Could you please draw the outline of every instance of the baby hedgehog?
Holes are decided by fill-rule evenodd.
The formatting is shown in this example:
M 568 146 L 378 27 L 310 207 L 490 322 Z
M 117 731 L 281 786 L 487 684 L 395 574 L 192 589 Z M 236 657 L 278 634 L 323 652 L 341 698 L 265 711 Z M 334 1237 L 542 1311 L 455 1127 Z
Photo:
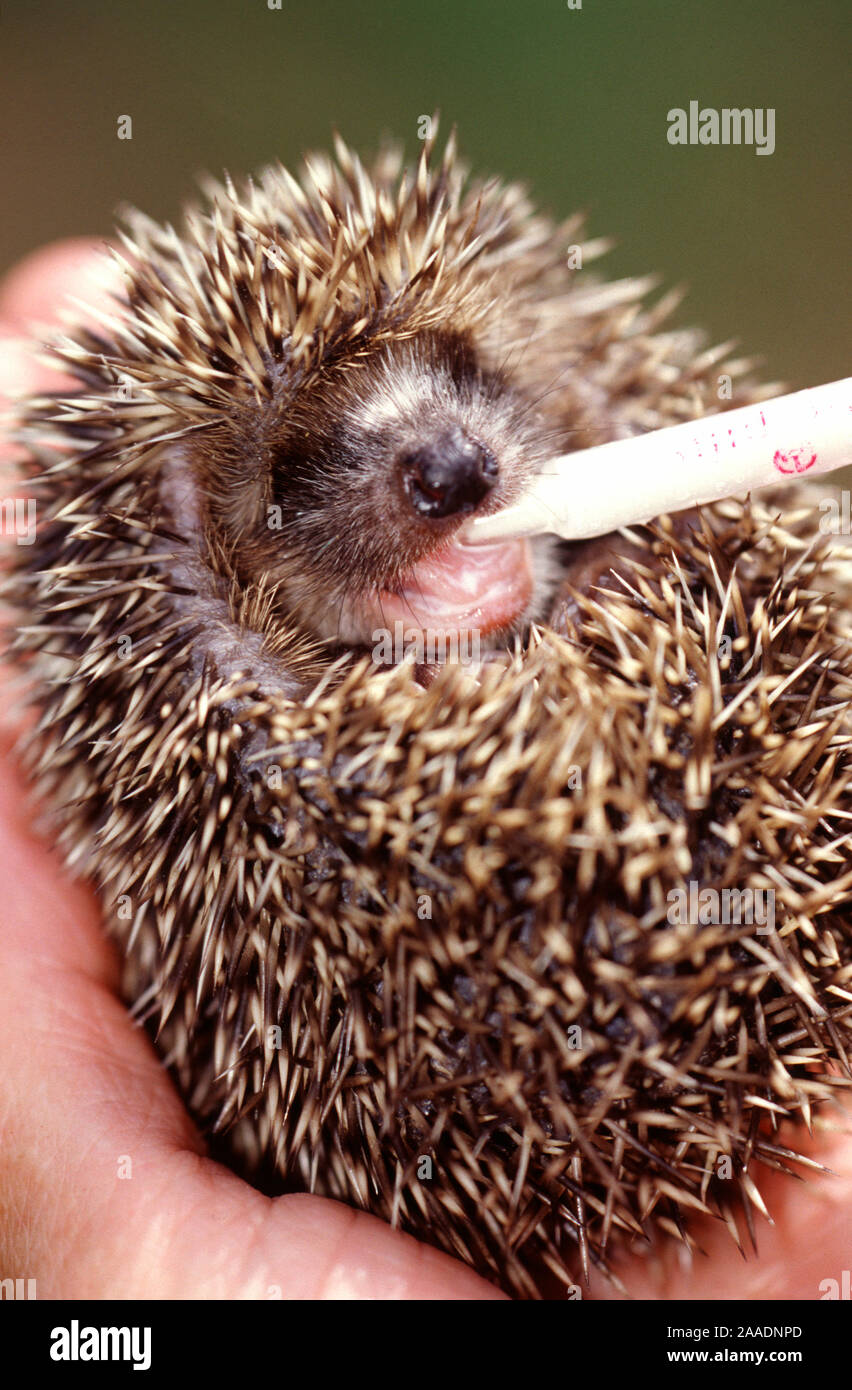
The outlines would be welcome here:
M 817 528 L 814 495 L 794 490 L 778 504 L 729 502 L 582 545 L 513 541 L 478 547 L 466 542 L 469 521 L 513 503 L 549 457 L 686 419 L 731 403 L 758 398 L 739 365 L 660 325 L 671 304 L 645 307 L 646 282 L 596 282 L 581 265 L 602 248 L 536 213 L 520 188 L 469 180 L 450 143 L 439 160 L 428 141 L 413 172 L 388 148 L 368 172 L 348 148 L 308 160 L 299 182 L 279 166 L 238 188 L 228 179 L 176 231 L 130 215 L 125 297 L 110 315 L 53 348 L 78 387 L 29 402 L 23 425 L 39 516 L 34 544 L 17 548 L 8 593 L 21 618 L 15 649 L 42 711 L 29 759 L 70 865 L 93 879 L 126 958 L 125 989 L 217 1152 L 266 1190 L 311 1189 L 364 1208 L 452 1253 L 519 1296 L 552 1295 L 624 1247 L 689 1235 L 690 1213 L 713 1213 L 753 1240 L 761 1174 L 797 1162 L 781 1122 L 810 1116 L 848 1085 L 852 1011 L 850 819 L 852 815 L 852 561 Z M 482 638 L 477 660 L 380 661 L 376 640 L 402 627 L 407 635 Z

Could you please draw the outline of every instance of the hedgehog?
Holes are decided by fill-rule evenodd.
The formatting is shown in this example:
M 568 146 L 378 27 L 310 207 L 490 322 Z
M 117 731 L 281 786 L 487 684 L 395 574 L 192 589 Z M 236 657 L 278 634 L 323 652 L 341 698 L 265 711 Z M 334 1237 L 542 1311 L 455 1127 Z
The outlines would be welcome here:
M 107 928 L 123 948 L 125 993 L 218 1155 L 266 1191 L 312 1190 L 367 1210 L 449 1252 L 522 1299 L 562 1295 L 620 1251 L 674 1238 L 692 1248 L 691 1217 L 718 1216 L 741 1246 L 762 1213 L 761 1176 L 796 1168 L 786 1120 L 809 1123 L 851 1084 L 852 560 L 813 524 L 817 499 L 808 490 L 726 501 L 576 545 L 544 540 L 468 545 L 468 522 L 514 502 L 548 458 L 718 410 L 721 372 L 733 406 L 770 393 L 730 351 L 664 326 L 673 297 L 649 304 L 649 280 L 606 282 L 585 267 L 605 246 L 583 238 L 582 218 L 555 225 L 518 186 L 473 179 L 450 140 L 439 156 L 430 137 L 413 169 L 387 144 L 367 170 L 348 147 L 307 159 L 298 180 L 279 165 L 244 183 L 210 183 L 179 231 L 129 211 L 122 232 L 125 287 L 113 311 L 52 344 L 53 359 L 76 384 L 27 402 L 20 427 L 39 514 L 34 544 L 17 549 L 5 594 L 19 617 L 12 650 L 41 713 L 26 759 L 68 865 L 97 885 Z M 408 632 L 482 638 L 470 658 L 377 654 L 376 637 L 400 625 Z

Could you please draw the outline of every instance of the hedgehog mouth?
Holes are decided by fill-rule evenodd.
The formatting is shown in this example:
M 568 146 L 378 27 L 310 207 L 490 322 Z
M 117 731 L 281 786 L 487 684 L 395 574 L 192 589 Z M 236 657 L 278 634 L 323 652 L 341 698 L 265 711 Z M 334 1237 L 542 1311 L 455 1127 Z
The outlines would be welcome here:
M 529 608 L 534 593 L 534 581 L 531 549 L 526 539 L 472 546 L 456 539 L 415 564 L 393 588 L 380 591 L 378 601 L 380 614 L 385 624 L 399 621 L 425 632 L 476 632 L 483 637 L 493 635 L 517 622 Z

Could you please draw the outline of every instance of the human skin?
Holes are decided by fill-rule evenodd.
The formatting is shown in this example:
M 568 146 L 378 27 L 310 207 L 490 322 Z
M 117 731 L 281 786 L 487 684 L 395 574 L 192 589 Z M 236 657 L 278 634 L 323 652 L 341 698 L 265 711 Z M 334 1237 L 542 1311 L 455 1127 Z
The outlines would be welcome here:
M 97 900 L 88 886 L 71 881 L 57 856 L 32 828 L 32 805 L 15 753 L 27 720 L 0 688 L 0 1212 L 0 1278 L 36 1278 L 38 1298 L 243 1298 L 500 1299 L 505 1297 L 460 1263 L 368 1216 L 324 1198 L 298 1194 L 267 1199 L 209 1156 L 145 1033 L 132 1025 L 117 991 L 118 961 L 100 926 Z M 760 1258 L 743 1259 L 721 1223 L 702 1220 L 689 1229 L 702 1250 L 685 1269 L 676 1242 L 666 1240 L 654 1255 L 617 1259 L 617 1273 L 631 1297 L 696 1299 L 819 1298 L 821 1281 L 838 1279 L 852 1259 L 852 1143 L 839 1112 L 815 1139 L 797 1130 L 794 1142 L 835 1172 L 809 1175 L 805 1184 L 771 1173 L 760 1185 L 776 1224 L 757 1219 Z M 35 324 L 54 324 L 70 293 L 93 305 L 107 298 L 92 276 L 104 258 L 94 243 L 76 240 L 47 248 L 26 259 L 0 286 L 0 395 L 11 396 L 62 383 L 35 360 L 25 336 Z M 619 1295 L 595 1274 L 589 1293 L 604 1298 Z M 119 1177 L 123 1157 L 131 1159 L 130 1178 Z

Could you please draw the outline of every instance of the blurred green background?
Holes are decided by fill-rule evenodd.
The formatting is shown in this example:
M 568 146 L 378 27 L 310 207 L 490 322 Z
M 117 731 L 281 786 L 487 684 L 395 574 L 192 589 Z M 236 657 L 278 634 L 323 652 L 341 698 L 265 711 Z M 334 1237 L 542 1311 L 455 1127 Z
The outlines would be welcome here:
M 589 209 L 591 233 L 615 235 L 619 248 L 602 264 L 614 275 L 652 271 L 691 290 L 678 320 L 702 323 L 715 340 L 733 337 L 764 360 L 764 373 L 800 387 L 848 374 L 850 306 L 849 243 L 852 7 L 847 0 L 586 0 L 577 9 L 564 0 L 361 0 L 280 0 L 162 0 L 4 0 L 0 9 L 3 216 L 0 220 L 0 271 L 43 242 L 71 234 L 109 234 L 116 206 L 127 199 L 159 218 L 174 218 L 202 170 L 246 172 L 275 157 L 293 163 L 306 148 L 327 146 L 333 125 L 368 153 L 384 131 L 397 135 L 416 153 L 418 117 L 440 107 L 444 129 L 457 122 L 463 149 L 478 171 L 504 174 L 529 183 L 537 200 L 561 218 L 578 207 Z M 671 147 L 666 140 L 667 112 L 692 100 L 714 107 L 773 107 L 776 112 L 776 153 L 761 157 L 750 147 Z M 116 138 L 120 115 L 132 115 L 133 140 Z

